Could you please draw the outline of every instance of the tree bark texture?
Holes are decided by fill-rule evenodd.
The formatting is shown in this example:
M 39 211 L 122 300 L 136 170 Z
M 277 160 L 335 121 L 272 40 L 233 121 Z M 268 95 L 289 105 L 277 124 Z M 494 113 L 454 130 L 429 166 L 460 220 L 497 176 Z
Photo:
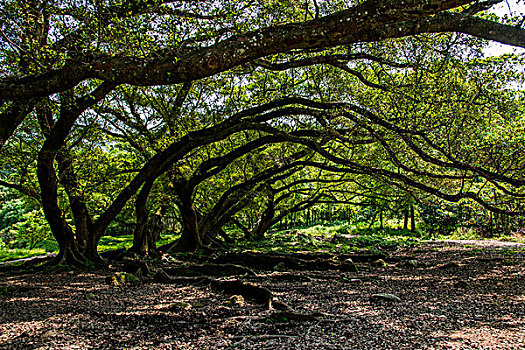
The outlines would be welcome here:
M 200 234 L 197 214 L 193 205 L 193 194 L 194 188 L 184 180 L 174 182 L 174 187 L 178 197 L 177 205 L 179 209 L 182 226 L 181 235 L 174 249 L 181 252 L 190 251 L 194 251 L 201 246 L 202 238 Z
M 135 205 L 136 224 L 134 233 L 133 244 L 129 251 L 134 252 L 143 257 L 148 251 L 147 228 L 148 216 L 147 203 L 148 197 L 154 182 L 153 180 L 149 179 L 144 184 L 137 197 Z

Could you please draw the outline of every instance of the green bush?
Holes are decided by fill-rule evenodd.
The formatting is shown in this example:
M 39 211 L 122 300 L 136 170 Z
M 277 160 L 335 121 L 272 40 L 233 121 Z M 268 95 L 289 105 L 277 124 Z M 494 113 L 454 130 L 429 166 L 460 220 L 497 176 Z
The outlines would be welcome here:
M 51 237 L 50 232 L 50 228 L 43 214 L 42 209 L 37 210 L 32 210 L 23 214 L 22 215 L 21 220 L 4 229 L 4 236 L 11 238 L 7 246 L 15 248 L 25 248 L 32 249 L 36 247 L 45 240 Z
M 9 189 L 0 189 L 0 201 L 3 205 L 0 209 L 0 247 L 4 248 L 25 249 L 23 248 L 32 249 L 38 247 L 39 244 L 50 237 L 50 229 L 44 217 L 42 209 L 35 203 L 29 202 L 20 197 L 18 193 Z

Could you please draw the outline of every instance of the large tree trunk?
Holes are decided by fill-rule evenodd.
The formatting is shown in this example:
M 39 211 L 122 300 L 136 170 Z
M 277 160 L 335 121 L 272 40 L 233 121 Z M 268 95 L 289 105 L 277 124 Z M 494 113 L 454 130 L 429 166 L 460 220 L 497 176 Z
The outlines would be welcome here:
M 130 251 L 134 252 L 141 256 L 143 256 L 147 253 L 148 249 L 147 230 L 148 216 L 147 205 L 147 200 L 153 184 L 154 180 L 147 180 L 144 184 L 142 188 L 137 197 L 135 205 L 136 221 L 136 225 L 134 233 L 133 245 L 130 249 Z
M 97 251 L 88 251 L 88 242 L 90 239 L 90 233 L 92 229 L 92 220 L 85 202 L 85 198 L 81 192 L 77 178 L 72 168 L 71 158 L 67 149 L 63 147 L 56 157 L 58 166 L 61 184 L 63 185 L 68 196 L 72 213 L 75 221 L 75 236 L 78 247 L 88 255 L 98 255 Z
M 54 153 L 44 149 L 39 152 L 37 167 L 37 174 L 41 191 L 41 196 L 44 214 L 51 228 L 52 233 L 59 245 L 59 253 L 53 263 L 79 266 L 84 264 L 85 258 L 81 253 L 76 242 L 73 231 L 66 221 L 58 203 L 57 186 L 57 179 L 53 165 L 54 157 Z
M 160 239 L 160 235 L 164 227 L 162 220 L 163 215 L 162 214 L 162 208 L 159 208 L 152 216 L 147 225 L 147 251 L 148 255 L 156 257 L 160 257 L 161 254 L 157 248 L 157 243 Z
M 37 110 L 39 122 L 43 133 L 46 139 L 39 152 L 37 163 L 37 175 L 39 183 L 44 214 L 51 228 L 52 233 L 59 244 L 60 251 L 54 263 L 63 263 L 73 265 L 83 265 L 87 258 L 95 262 L 101 262 L 102 260 L 97 252 L 98 239 L 92 231 L 92 237 L 87 233 L 88 238 L 83 255 L 80 250 L 73 231 L 66 221 L 59 205 L 57 176 L 54 166 L 54 162 L 61 149 L 66 146 L 66 140 L 76 120 L 85 110 L 105 97 L 115 86 L 109 83 L 103 83 L 89 94 L 72 100 L 70 94 L 64 94 L 62 107 L 59 118 L 54 124 L 51 109 L 42 103 Z M 85 212 L 81 215 L 87 215 L 87 209 L 84 205 Z M 83 203 L 75 203 L 79 205 L 77 209 L 81 207 Z
M 87 244 L 83 252 L 85 257 L 90 261 L 100 265 L 104 265 L 105 263 L 103 259 L 98 252 L 98 246 L 102 235 L 98 234 L 94 231 L 90 231 L 90 233 L 88 237 Z
M 416 228 L 415 223 L 415 213 L 413 204 L 411 204 L 410 209 L 410 214 L 411 228 L 411 232 L 415 232 Z
M 191 203 L 187 204 L 178 205 L 181 213 L 182 229 L 181 236 L 177 242 L 177 251 L 193 251 L 197 249 L 201 244 L 201 239 L 198 226 L 197 217 L 195 210 L 192 204 Z
M 372 229 L 370 228 L 374 225 L 377 215 L 377 211 L 374 211 L 374 213 L 369 224 L 368 229 Z
M 46 138 L 46 141 L 39 152 L 37 162 L 37 175 L 41 193 L 42 205 L 45 217 L 49 224 L 53 235 L 59 246 L 59 252 L 57 256 L 53 261 L 54 264 L 64 264 L 80 266 L 85 263 L 85 257 L 79 248 L 73 231 L 66 221 L 63 213 L 59 206 L 58 191 L 58 182 L 54 165 L 54 161 L 61 146 L 64 143 L 65 137 L 63 133 L 57 132 L 52 139 L 53 122 L 52 111 L 44 102 L 37 107 L 37 115 L 42 132 Z
M 258 241 L 264 239 L 264 235 L 268 230 L 274 224 L 275 210 L 274 200 L 273 196 L 269 198 L 267 206 L 256 226 L 250 235 L 252 239 Z
M 174 184 L 179 200 L 177 204 L 179 208 L 182 226 L 181 236 L 177 241 L 173 249 L 180 252 L 187 252 L 194 251 L 202 245 L 202 239 L 199 230 L 198 219 L 197 214 L 193 205 L 192 198 L 194 188 L 190 186 L 186 181 L 178 181 Z
M 407 230 L 408 226 L 408 220 L 409 212 L 408 208 L 405 208 L 403 211 L 404 217 L 403 226 L 403 230 Z
M 86 264 L 86 259 L 78 248 L 75 240 L 73 236 L 69 234 L 64 234 L 64 236 L 60 238 L 56 235 L 56 230 L 53 233 L 59 245 L 59 252 L 55 258 L 50 262 L 54 265 L 66 265 L 73 266 L 82 267 Z

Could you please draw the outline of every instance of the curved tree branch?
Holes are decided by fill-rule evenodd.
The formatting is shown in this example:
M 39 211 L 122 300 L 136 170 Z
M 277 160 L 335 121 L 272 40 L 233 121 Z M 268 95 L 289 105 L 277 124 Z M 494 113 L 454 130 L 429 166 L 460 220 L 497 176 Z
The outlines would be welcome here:
M 85 79 L 99 79 L 117 84 L 128 84 L 144 86 L 181 83 L 196 80 L 222 72 L 244 63 L 270 55 L 298 49 L 326 48 L 361 41 L 368 41 L 409 35 L 431 31 L 461 31 L 514 45 L 523 46 L 525 41 L 525 30 L 493 22 L 462 15 L 459 21 L 454 17 L 446 17 L 447 21 L 441 23 L 427 17 L 463 5 L 470 4 L 472 0 L 409 0 L 401 2 L 397 0 L 369 0 L 353 7 L 330 15 L 309 21 L 265 28 L 229 38 L 207 48 L 185 49 L 177 49 L 161 55 L 155 54 L 150 59 L 103 55 L 82 55 L 67 61 L 63 68 L 49 71 L 41 75 L 20 78 L 4 79 L 0 84 L 0 100 L 28 99 L 32 97 L 45 96 L 70 89 Z M 403 25 L 403 21 L 414 21 L 416 27 Z M 388 31 L 376 29 L 389 25 L 395 30 Z M 485 35 L 488 26 L 490 33 Z M 370 34 L 375 31 L 376 38 Z

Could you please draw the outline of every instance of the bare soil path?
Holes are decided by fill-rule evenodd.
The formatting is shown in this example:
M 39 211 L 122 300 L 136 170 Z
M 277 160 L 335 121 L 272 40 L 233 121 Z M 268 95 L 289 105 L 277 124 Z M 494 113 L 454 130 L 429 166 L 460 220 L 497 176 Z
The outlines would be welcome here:
M 111 285 L 104 282 L 109 272 L 101 273 L 57 271 L 52 273 L 0 274 L 0 349 L 407 349 L 525 349 L 525 247 L 513 244 L 477 244 L 470 242 L 447 242 L 390 251 L 386 266 L 380 263 L 358 263 L 358 272 L 324 271 L 257 271 L 258 276 L 246 276 L 245 280 L 265 286 L 298 313 L 290 314 L 269 310 L 248 300 L 234 303 L 229 301 L 231 295 L 213 290 L 207 285 L 186 285 L 145 282 Z M 377 293 L 397 296 L 400 301 L 389 301 L 371 297 Z M 302 318 L 294 315 L 309 315 Z

